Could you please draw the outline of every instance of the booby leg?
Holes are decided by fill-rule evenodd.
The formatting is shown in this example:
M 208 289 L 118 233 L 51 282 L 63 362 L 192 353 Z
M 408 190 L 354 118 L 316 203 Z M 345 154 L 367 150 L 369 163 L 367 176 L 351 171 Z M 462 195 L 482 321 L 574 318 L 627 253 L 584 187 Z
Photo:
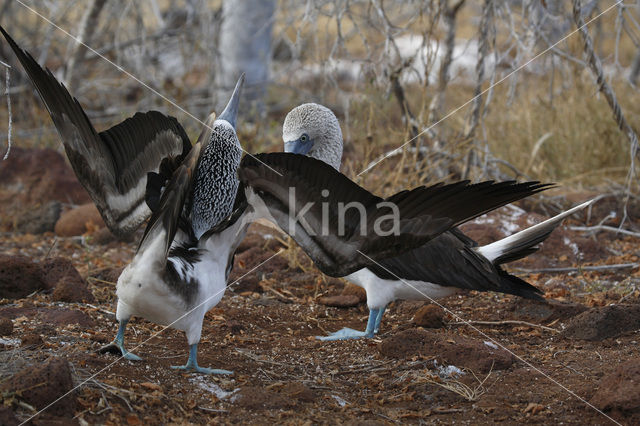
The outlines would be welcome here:
M 134 354 L 127 351 L 124 346 L 124 337 L 126 326 L 128 322 L 128 319 L 119 321 L 119 328 L 116 336 L 114 340 L 109 344 L 99 349 L 99 353 L 107 353 L 105 352 L 117 353 L 119 352 L 125 359 L 133 361 L 139 361 L 143 359 Z
M 374 327 L 374 334 L 378 334 L 379 332 L 381 321 L 384 313 L 386 309 L 386 306 L 384 306 L 384 307 L 378 310 L 378 312 Z
M 375 331 L 375 324 L 379 325 L 378 316 L 381 319 L 384 308 L 379 309 L 370 309 L 369 317 L 365 331 L 360 331 L 349 328 L 344 328 L 327 336 L 316 336 L 317 339 L 324 341 L 355 339 L 364 338 L 373 338 Z
M 196 372 L 206 374 L 224 374 L 228 375 L 233 373 L 232 371 L 220 369 L 214 369 L 203 367 L 198 366 L 197 361 L 197 343 L 190 345 L 190 349 L 189 356 L 187 363 L 183 366 L 171 366 L 171 368 L 176 369 L 183 370 L 191 372 Z

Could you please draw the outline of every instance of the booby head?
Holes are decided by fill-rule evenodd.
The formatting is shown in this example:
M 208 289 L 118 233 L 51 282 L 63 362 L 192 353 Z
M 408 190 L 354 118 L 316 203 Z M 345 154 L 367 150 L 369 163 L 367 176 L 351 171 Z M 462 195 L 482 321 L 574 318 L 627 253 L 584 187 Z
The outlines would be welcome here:
M 343 138 L 338 120 L 331 110 L 321 105 L 314 103 L 306 103 L 295 108 L 288 113 L 285 119 L 283 127 L 283 139 L 285 152 L 307 155 L 325 162 L 339 171 L 343 148 Z
M 224 219 L 231 213 L 239 184 L 237 172 L 242 155 L 242 148 L 236 132 L 236 127 L 240 94 L 245 78 L 244 73 L 238 80 L 234 90 L 225 108 L 208 130 L 208 135 L 201 136 L 207 143 L 200 161 L 195 179 L 191 215 L 192 227 L 194 234 L 197 239 Z

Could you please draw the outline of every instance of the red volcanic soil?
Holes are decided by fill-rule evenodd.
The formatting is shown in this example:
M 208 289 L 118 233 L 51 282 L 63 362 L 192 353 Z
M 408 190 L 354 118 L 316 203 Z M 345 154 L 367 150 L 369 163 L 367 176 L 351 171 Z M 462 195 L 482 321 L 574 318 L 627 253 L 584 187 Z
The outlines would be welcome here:
M 234 371 L 233 376 L 209 376 L 180 373 L 168 367 L 185 363 L 188 349 L 184 334 L 138 318 L 131 321 L 125 338 L 129 349 L 145 359 L 135 363 L 95 351 L 115 337 L 115 280 L 134 252 L 139 235 L 129 243 L 100 237 L 100 229 L 80 237 L 4 233 L 0 254 L 0 287 L 8 292 L 0 297 L 0 385 L 4 408 L 0 412 L 0 424 L 22 422 L 66 393 L 65 397 L 33 420 L 95 424 L 228 423 L 345 423 L 349 424 L 430 423 L 524 423 L 608 424 L 609 416 L 626 425 L 640 422 L 639 338 L 640 308 L 638 256 L 640 241 L 601 232 L 596 238 L 561 227 L 539 253 L 508 268 L 546 292 L 549 303 L 539 303 L 500 294 L 465 293 L 437 301 L 442 307 L 409 300 L 393 303 L 385 315 L 379 337 L 371 340 L 320 342 L 313 337 L 345 327 L 364 329 L 368 312 L 361 293 L 341 280 L 323 277 L 299 250 L 285 248 L 289 241 L 275 230 L 255 224 L 236 256 L 230 287 L 220 304 L 207 314 L 199 348 L 199 364 Z M 508 209 L 466 227 L 475 238 L 504 235 L 499 224 L 514 217 Z M 283 252 L 261 266 L 255 267 L 283 248 Z M 548 268 L 570 268 L 559 272 L 540 272 Z M 630 267 L 608 268 L 613 264 L 636 264 Z

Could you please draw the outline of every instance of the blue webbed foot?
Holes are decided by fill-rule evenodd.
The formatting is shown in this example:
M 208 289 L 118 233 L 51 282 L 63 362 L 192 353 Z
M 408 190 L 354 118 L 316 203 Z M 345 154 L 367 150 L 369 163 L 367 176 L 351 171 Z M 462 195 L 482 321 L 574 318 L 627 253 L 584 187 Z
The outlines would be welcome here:
M 382 316 L 382 312 L 384 312 L 384 308 L 381 309 L 370 309 L 369 316 L 366 329 L 364 331 L 360 331 L 349 328 L 344 328 L 327 336 L 316 336 L 316 338 L 322 341 L 326 341 L 343 340 L 365 338 L 374 338 L 376 324 L 379 328 L 379 323 L 378 318 Z
M 182 370 L 186 372 L 191 372 L 205 374 L 233 375 L 232 371 L 220 369 L 214 369 L 203 367 L 196 365 L 191 365 L 187 364 L 183 366 L 171 366 L 172 369 Z
M 189 357 L 187 363 L 183 366 L 171 366 L 172 369 L 182 370 L 186 372 L 194 372 L 204 374 L 211 374 L 230 375 L 234 373 L 228 370 L 218 369 L 214 369 L 203 367 L 198 366 L 197 361 L 197 344 L 190 345 Z
M 128 360 L 133 361 L 141 361 L 142 358 L 134 354 L 127 351 L 124 346 L 124 335 L 126 326 L 128 322 L 128 319 L 120 321 L 118 332 L 114 340 L 109 344 L 103 347 L 98 350 L 99 353 L 113 353 L 119 355 Z
M 332 333 L 327 336 L 316 336 L 316 339 L 324 341 L 346 340 L 350 339 L 371 338 L 373 337 L 373 333 L 368 333 L 365 331 L 359 331 L 354 329 L 348 328 L 344 328 L 336 332 Z
M 126 350 L 123 345 L 118 342 L 114 340 L 114 341 L 107 345 L 102 347 L 97 351 L 100 353 L 112 353 L 117 355 L 121 355 L 124 358 L 131 361 L 141 361 L 142 358 Z

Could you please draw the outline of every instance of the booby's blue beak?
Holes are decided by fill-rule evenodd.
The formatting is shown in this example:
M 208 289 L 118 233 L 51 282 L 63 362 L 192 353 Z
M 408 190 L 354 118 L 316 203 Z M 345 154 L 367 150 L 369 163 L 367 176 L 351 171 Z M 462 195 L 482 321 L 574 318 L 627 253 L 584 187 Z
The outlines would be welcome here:
M 298 154 L 307 155 L 313 146 L 314 142 L 307 134 L 303 134 L 297 139 L 293 141 L 288 141 L 284 143 L 284 150 L 285 152 Z
M 245 74 L 243 73 L 238 80 L 235 87 L 230 99 L 228 103 L 223 111 L 217 119 L 228 121 L 235 130 L 236 128 L 236 123 L 237 119 L 238 107 L 240 96 L 241 89 L 245 80 Z

